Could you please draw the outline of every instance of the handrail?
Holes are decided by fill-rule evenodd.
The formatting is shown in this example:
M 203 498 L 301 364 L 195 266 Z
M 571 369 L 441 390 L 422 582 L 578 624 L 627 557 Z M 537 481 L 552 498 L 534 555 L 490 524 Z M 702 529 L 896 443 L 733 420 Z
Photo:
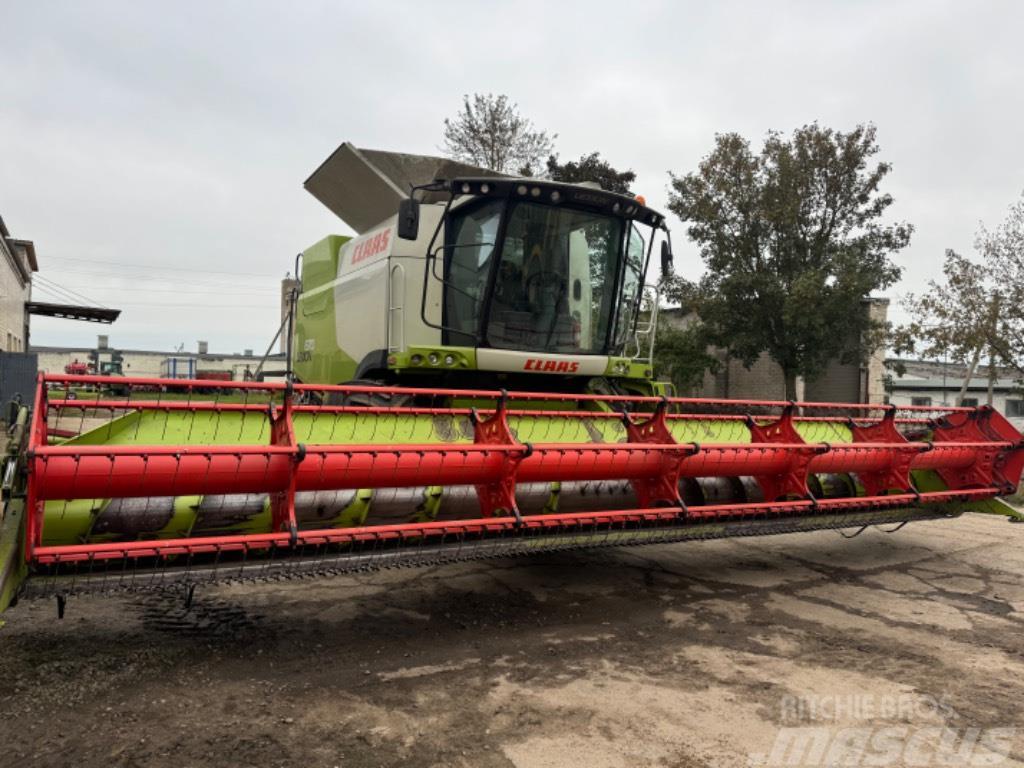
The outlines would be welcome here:
M 402 352 L 405 348 L 404 308 L 406 300 L 406 275 L 404 266 L 396 261 L 391 267 L 389 273 L 389 284 L 388 293 L 389 297 L 388 320 L 388 352 Z M 399 304 L 395 304 L 395 295 L 396 273 L 400 276 L 401 299 Z M 397 325 L 400 332 L 396 334 L 395 316 L 397 312 L 400 320 Z M 401 343 L 395 343 L 395 335 L 400 335 Z

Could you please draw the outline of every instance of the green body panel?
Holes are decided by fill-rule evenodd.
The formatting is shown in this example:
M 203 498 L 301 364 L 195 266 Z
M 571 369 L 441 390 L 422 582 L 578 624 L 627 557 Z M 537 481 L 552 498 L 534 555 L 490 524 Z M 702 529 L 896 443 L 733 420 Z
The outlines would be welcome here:
M 474 348 L 456 346 L 439 345 L 430 347 L 418 346 L 411 346 L 404 351 L 389 353 L 388 364 L 389 369 L 399 372 L 405 371 L 416 374 L 428 374 L 453 370 L 472 370 L 477 368 L 476 352 Z M 432 366 L 429 361 L 434 354 L 441 363 Z M 450 355 L 454 362 L 450 365 L 442 363 Z
M 302 282 L 304 291 L 297 302 L 293 339 L 293 354 L 295 375 L 302 381 L 331 384 L 342 383 L 354 379 L 358 362 L 337 345 L 337 316 L 333 284 L 338 274 L 338 256 L 340 247 L 352 238 L 332 234 L 303 251 Z
M 0 614 L 8 607 L 21 583 L 28 574 L 23 550 L 24 534 L 24 502 L 20 499 L 14 499 L 7 503 L 4 514 L 0 522 Z
M 13 422 L 7 426 L 7 437 L 0 474 L 4 478 L 3 505 L 0 511 L 0 613 L 9 606 L 28 571 L 24 556 L 25 524 L 24 475 L 17 472 L 8 475 L 8 469 L 16 469 L 23 456 L 23 451 L 29 423 L 30 413 L 28 406 L 21 406 Z M 6 484 L 11 477 L 11 486 Z
M 442 345 L 434 346 L 411 346 L 404 351 L 390 353 L 388 357 L 388 366 L 389 370 L 419 374 L 457 370 L 473 370 L 478 368 L 476 349 L 469 347 Z M 652 394 L 652 387 L 659 382 L 652 382 L 653 370 L 649 362 L 620 357 L 609 357 L 604 376 L 615 379 L 637 394 Z M 438 360 L 437 364 L 430 363 L 432 356 Z M 543 374 L 537 374 L 538 381 L 543 381 Z M 443 362 L 450 357 L 452 364 Z M 625 366 L 621 373 L 617 366 Z
M 948 505 L 952 510 L 960 512 L 968 511 L 1005 516 L 1014 521 L 1024 520 L 1024 513 L 996 496 L 992 498 L 975 500 L 965 503 L 952 503 Z M 936 471 L 915 471 L 911 473 L 915 486 L 919 492 L 929 492 L 946 490 L 946 486 Z

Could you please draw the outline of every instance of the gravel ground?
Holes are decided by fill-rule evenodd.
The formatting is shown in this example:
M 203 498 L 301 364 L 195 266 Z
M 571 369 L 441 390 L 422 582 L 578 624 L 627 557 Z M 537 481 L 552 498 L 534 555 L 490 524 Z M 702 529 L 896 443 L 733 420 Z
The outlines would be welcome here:
M 61 622 L 51 601 L 23 602 L 7 614 L 0 635 L 0 766 L 508 766 L 535 767 L 738 766 L 779 764 L 778 742 L 794 727 L 824 729 L 830 750 L 850 733 L 903 733 L 873 765 L 943 765 L 942 738 L 981 729 L 973 764 L 1021 765 L 1024 760 L 1024 723 L 1018 713 L 1024 686 L 1024 525 L 972 514 L 958 520 L 914 524 L 893 535 L 873 530 L 849 541 L 832 532 L 555 555 L 295 582 L 203 588 L 189 611 L 175 593 L 72 599 Z M 799 765 L 839 764 L 836 753 L 807 754 Z M 863 750 L 840 764 L 870 764 Z M 1022 735 L 989 729 L 1019 728 Z

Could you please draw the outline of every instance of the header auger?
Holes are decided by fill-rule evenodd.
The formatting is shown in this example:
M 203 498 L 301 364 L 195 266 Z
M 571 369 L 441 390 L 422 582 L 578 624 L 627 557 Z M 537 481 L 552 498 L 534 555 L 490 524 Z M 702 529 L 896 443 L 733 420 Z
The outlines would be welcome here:
M 998 511 L 992 500 L 1015 489 L 1024 461 L 1020 434 L 1000 415 L 989 408 L 927 408 L 492 391 L 240 383 L 115 378 L 124 395 L 111 400 L 86 392 L 68 398 L 83 377 L 45 376 L 31 412 L 23 411 L 7 476 L 12 479 L 0 550 L 1 596 L 56 594 L 232 579 L 346 571 L 588 547 L 637 544 L 867 526 L 955 516 L 967 509 Z M 389 407 L 322 403 L 374 391 L 410 404 Z

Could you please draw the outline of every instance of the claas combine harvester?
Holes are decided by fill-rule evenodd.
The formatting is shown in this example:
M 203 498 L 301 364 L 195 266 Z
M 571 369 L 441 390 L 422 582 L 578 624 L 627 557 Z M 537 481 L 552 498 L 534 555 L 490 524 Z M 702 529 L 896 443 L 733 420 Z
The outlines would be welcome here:
M 43 375 L 31 406 L 20 409 L 9 430 L 0 539 L 0 610 L 20 596 L 55 595 L 61 612 L 67 595 L 92 590 L 178 585 L 189 594 L 202 581 L 346 571 L 558 550 L 894 524 L 960 515 L 965 509 L 1013 514 L 997 497 L 1015 490 L 1024 461 L 1020 433 L 992 408 L 909 408 L 884 405 L 680 399 L 653 375 L 652 360 L 658 301 L 643 284 L 655 246 L 665 270 L 672 260 L 665 219 L 640 198 L 614 194 L 593 186 L 508 177 L 434 158 L 359 150 L 345 143 L 305 182 L 308 189 L 359 233 L 354 238 L 330 236 L 303 252 L 300 288 L 285 324 L 291 364 L 285 381 L 220 382 L 113 377 L 117 389 L 71 395 L 83 383 L 103 385 L 103 376 Z

